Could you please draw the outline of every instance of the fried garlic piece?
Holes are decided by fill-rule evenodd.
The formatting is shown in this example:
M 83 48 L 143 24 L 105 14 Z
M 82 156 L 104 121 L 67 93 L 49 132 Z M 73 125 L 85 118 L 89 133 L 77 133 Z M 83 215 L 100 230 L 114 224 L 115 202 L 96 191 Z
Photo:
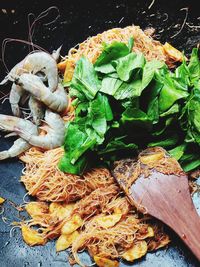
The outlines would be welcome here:
M 21 226 L 23 240 L 30 246 L 41 245 L 45 245 L 47 241 L 48 240 L 41 235 L 43 234 L 39 234 L 36 230 L 32 229 L 28 226 L 26 225 L 22 225 L 22 228 Z
M 56 217 L 60 220 L 62 220 L 70 216 L 74 208 L 74 204 L 67 204 L 63 203 L 65 204 L 57 203 L 51 203 L 49 207 L 50 214 L 54 217 Z
M 5 201 L 5 199 L 1 197 L 0 198 L 0 204 L 3 204 Z
M 42 216 L 43 214 L 47 214 L 49 212 L 49 208 L 47 204 L 43 202 L 28 202 L 30 203 L 26 204 L 25 209 L 29 215 L 33 218 L 36 216 Z
M 122 216 L 122 214 L 120 213 L 117 214 L 107 215 L 99 217 L 96 218 L 96 220 L 97 224 L 103 228 L 108 228 L 112 227 L 118 222 L 119 222 Z
M 173 47 L 173 46 L 166 42 L 163 46 L 164 51 L 169 57 L 175 61 L 179 61 L 182 62 L 184 58 L 183 52 L 182 54 L 178 49 L 177 49 Z
M 115 260 L 112 260 L 98 256 L 94 256 L 94 260 L 97 265 L 97 266 L 102 267 L 117 267 L 119 266 L 119 262 Z
M 122 258 L 123 258 L 128 261 L 133 261 L 140 258 L 146 254 L 147 252 L 147 247 L 148 249 L 146 241 L 140 241 L 136 243 L 129 249 L 124 253 L 123 252 Z
M 68 235 L 64 235 L 62 234 L 58 239 L 56 243 L 56 252 L 58 252 L 66 249 L 70 247 L 77 237 L 78 237 L 79 233 L 78 231 L 74 231 L 74 232 Z
M 66 222 L 63 226 L 61 230 L 61 233 L 67 235 L 72 233 L 80 227 L 82 226 L 83 222 L 83 221 L 80 216 L 81 215 L 75 214 L 74 214 L 69 221 L 66 221 Z

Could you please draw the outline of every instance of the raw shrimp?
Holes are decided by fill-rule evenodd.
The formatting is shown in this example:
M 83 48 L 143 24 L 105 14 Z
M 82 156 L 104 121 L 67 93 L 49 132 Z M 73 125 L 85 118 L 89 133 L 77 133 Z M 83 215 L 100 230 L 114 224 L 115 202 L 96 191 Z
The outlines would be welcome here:
M 23 87 L 23 89 L 30 93 L 38 100 L 45 104 L 48 108 L 59 113 L 63 111 L 67 108 L 68 104 L 68 99 L 67 94 L 65 90 L 61 84 L 58 84 L 58 87 L 56 91 L 52 93 L 44 84 L 40 79 L 40 78 L 35 75 L 31 74 L 23 74 L 20 76 L 16 77 L 15 83 L 18 85 Z
M 11 69 L 11 70 L 5 78 L 0 84 L 4 84 L 5 83 L 9 80 L 13 81 L 13 77 L 17 76 L 15 75 L 20 75 L 24 73 L 30 73 L 34 74 L 43 73 L 47 79 L 48 85 L 49 90 L 53 92 L 57 87 L 58 83 L 58 70 L 56 60 L 49 54 L 45 52 L 41 51 L 37 51 L 27 56 L 20 62 Z
M 3 151 L 0 152 L 0 160 L 3 160 L 9 158 L 15 157 L 19 155 L 29 149 L 31 146 L 28 142 L 21 138 L 18 138 L 11 147 L 10 149 Z
M 37 51 L 33 53 L 32 53 L 27 56 L 20 62 L 11 69 L 11 70 L 5 78 L 0 84 L 4 84 L 5 83 L 9 80 L 13 81 L 14 78 L 15 80 L 16 75 L 20 75 L 24 73 L 29 73 L 36 74 L 40 73 L 44 74 L 47 80 L 49 90 L 53 92 L 57 87 L 58 83 L 58 72 L 56 60 L 49 54 L 45 52 L 41 51 Z
M 31 135 L 37 135 L 38 133 L 38 129 L 36 125 L 35 125 L 31 122 L 27 120 L 19 118 L 12 116 L 0 114 L 0 130 L 8 132 L 12 132 L 16 135 L 18 135 L 18 131 L 22 130 L 27 133 Z M 16 156 L 27 150 L 30 146 L 29 143 L 21 138 L 20 138 L 15 141 L 13 145 L 9 150 L 0 152 L 0 160 L 6 159 L 7 158 Z
M 12 112 L 14 116 L 20 117 L 21 113 L 20 111 L 19 104 L 20 99 L 26 92 L 22 87 L 13 83 L 12 87 L 10 92 L 9 101 L 11 105 Z M 30 96 L 29 101 L 29 107 L 31 111 L 31 114 L 33 118 L 33 120 L 36 125 L 40 125 L 41 120 L 44 118 L 44 109 L 43 104 L 36 99 L 32 96 Z
M 20 75 L 24 73 L 30 73 L 35 74 L 40 77 L 43 82 L 47 82 L 49 90 L 53 92 L 57 88 L 58 82 L 58 72 L 57 65 L 56 61 L 57 61 L 60 55 L 60 51 L 62 46 L 60 46 L 57 50 L 53 51 L 52 55 L 45 52 L 37 51 L 25 57 L 22 61 L 15 65 L 9 73 L 5 78 L 0 84 L 4 84 L 8 80 L 13 81 L 16 75 Z M 20 115 L 19 102 L 23 94 L 23 90 L 19 86 L 13 85 L 11 89 L 10 96 L 10 102 L 12 110 L 14 115 L 19 117 Z M 42 118 L 43 111 L 39 109 L 40 104 L 39 104 L 38 100 L 35 100 L 34 97 L 30 100 L 30 105 L 31 112 L 33 116 L 33 120 L 38 126 Z
M 34 123 L 37 125 L 40 125 L 41 121 L 44 117 L 44 108 L 42 103 L 41 103 L 36 99 L 32 96 L 30 96 L 29 103 L 29 108 L 30 108 Z M 53 50 L 52 54 L 51 54 L 55 61 L 57 62 L 60 56 L 60 52 L 62 47 L 61 45 L 57 50 Z M 40 75 L 43 73 L 38 73 L 37 76 L 39 76 L 41 80 L 45 82 L 46 81 L 45 78 L 47 77 Z
M 32 96 L 30 96 L 28 104 L 29 104 L 29 109 L 30 107 L 32 118 L 33 116 L 33 121 L 36 125 L 40 125 L 41 121 L 44 117 L 44 105 L 39 101 Z
M 58 72 L 56 60 L 49 54 L 45 52 L 34 52 L 36 53 L 29 54 L 24 60 L 23 68 L 27 71 L 26 72 L 34 74 L 40 73 L 44 73 L 47 79 L 48 85 L 48 89 L 52 92 L 56 90 L 58 83 Z
M 52 149 L 63 145 L 64 141 L 65 131 L 65 126 L 64 122 L 60 116 L 60 115 L 49 110 L 46 110 L 45 115 L 45 121 L 47 125 L 43 127 L 40 128 L 43 129 L 48 133 L 46 135 L 42 136 L 38 136 L 37 134 L 33 135 L 28 132 L 21 129 L 17 132 L 18 135 L 24 139 L 29 143 L 32 145 L 45 149 Z

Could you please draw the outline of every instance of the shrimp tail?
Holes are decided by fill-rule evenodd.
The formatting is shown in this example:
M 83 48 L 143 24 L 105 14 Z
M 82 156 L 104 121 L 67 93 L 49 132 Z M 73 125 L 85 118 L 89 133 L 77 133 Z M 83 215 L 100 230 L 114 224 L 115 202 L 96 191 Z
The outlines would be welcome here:
M 52 149 L 63 145 L 64 141 L 65 131 L 65 125 L 60 115 L 49 110 L 46 110 L 45 117 L 45 122 L 49 125 L 44 128 L 47 133 L 45 136 L 41 136 L 37 134 L 30 134 L 29 132 L 25 131 L 21 128 L 17 130 L 18 135 L 32 145 L 43 148 L 44 149 Z
M 18 138 L 20 139 L 17 139 L 14 143 L 10 148 L 10 149 L 3 151 L 0 152 L 0 160 L 4 160 L 10 158 L 15 157 L 21 154 L 30 148 L 30 147 L 29 143 L 22 139 L 23 138 Z
M 4 151 L 1 151 L 0 154 L 0 160 L 4 160 L 5 159 L 10 158 L 10 156 L 8 150 Z
M 0 85 L 4 85 L 9 81 L 9 77 L 7 75 L 0 83 Z
M 56 60 L 54 61 L 58 61 L 58 60 L 60 56 L 60 52 L 62 48 L 62 44 L 58 49 L 53 51 L 52 53 L 52 57 Z

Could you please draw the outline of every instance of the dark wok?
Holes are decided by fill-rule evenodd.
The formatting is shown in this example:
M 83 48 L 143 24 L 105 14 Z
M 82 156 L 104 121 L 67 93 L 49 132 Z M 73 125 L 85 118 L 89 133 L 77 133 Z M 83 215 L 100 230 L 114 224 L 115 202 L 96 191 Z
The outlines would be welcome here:
M 27 39 L 28 31 L 27 16 L 31 11 L 37 15 L 52 5 L 56 5 L 60 12 L 60 17 L 55 9 L 52 11 L 51 15 L 39 22 L 36 27 L 34 37 L 34 42 L 46 49 L 50 51 L 58 47 L 63 43 L 62 52 L 63 56 L 68 49 L 89 36 L 94 35 L 104 30 L 114 27 L 130 25 L 133 23 L 142 27 L 152 26 L 156 28 L 157 38 L 163 42 L 167 41 L 171 43 L 188 54 L 193 46 L 196 46 L 200 40 L 200 33 L 199 29 L 190 26 L 200 24 L 198 1 L 180 0 L 155 0 L 151 8 L 148 8 L 152 2 L 151 0 L 143 0 L 83 1 L 61 0 L 63 1 L 39 1 L 35 0 L 29 1 L 24 0 L 12 1 L 4 1 L 0 0 L 0 43 L 7 37 L 22 39 Z M 26 266 L 37 267 L 41 266 L 46 267 L 52 266 L 56 267 L 63 266 L 70 266 L 67 262 L 67 253 L 63 252 L 56 256 L 53 242 L 49 242 L 46 246 L 30 248 L 23 242 L 19 231 L 14 231 L 11 239 L 9 233 L 10 227 L 0 219 L 0 266 L 5 267 L 19 267 Z M 154 267 L 176 267 L 174 266 L 185 267 L 187 266 L 194 267 L 200 266 L 194 257 L 178 238 L 172 232 L 171 234 L 173 241 L 168 249 L 160 250 L 155 253 L 148 253 L 147 257 L 136 262 L 133 266 Z M 13 201 L 18 204 L 22 203 L 25 190 L 23 186 L 19 181 L 20 174 L 23 166 L 18 160 L 14 159 L 0 162 L 0 195 Z M 9 43 L 6 49 L 5 60 L 8 68 L 12 67 L 28 53 L 28 47 L 19 43 Z M 11 221 L 17 219 L 17 211 L 6 203 L 4 216 L 8 217 Z M 1 136 L 0 141 L 0 150 L 7 148 L 12 144 L 12 139 L 5 139 Z M 7 100 L 0 107 L 0 113 L 10 114 L 10 108 Z M 0 78 L 2 79 L 6 72 L 2 62 L 0 62 Z M 200 199 L 196 194 L 194 198 L 196 206 L 200 208 Z M 132 266 L 122 262 L 120 266 Z M 10 87 L 0 88 L 6 92 Z M 50 20 L 57 17 L 55 21 L 49 24 Z M 182 32 L 178 33 L 182 26 L 183 26 Z M 84 254 L 85 259 L 89 257 Z M 184 20 L 187 24 L 183 25 Z

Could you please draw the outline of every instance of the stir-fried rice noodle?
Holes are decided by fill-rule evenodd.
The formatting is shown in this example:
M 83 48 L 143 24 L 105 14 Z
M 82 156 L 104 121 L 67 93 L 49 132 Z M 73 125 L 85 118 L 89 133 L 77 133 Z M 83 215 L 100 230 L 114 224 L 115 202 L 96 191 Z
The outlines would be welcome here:
M 52 201 L 50 202 L 67 201 L 67 202 L 74 201 L 80 199 L 95 189 L 110 185 L 114 181 L 109 172 L 109 171 L 103 168 L 97 170 L 95 169 L 90 172 L 86 173 L 81 177 L 76 175 L 68 174 L 62 172 L 57 168 L 58 163 L 64 152 L 63 148 L 58 148 L 44 152 L 43 152 L 37 148 L 33 147 L 19 158 L 26 163 L 26 167 L 21 178 L 21 180 L 24 184 L 30 195 L 35 196 L 42 201 Z
M 74 260 L 82 266 L 85 266 L 80 260 L 77 253 L 82 250 L 87 249 L 92 257 L 96 256 L 111 260 L 115 260 L 121 257 L 123 258 L 126 252 L 135 247 L 143 241 L 148 250 L 154 250 L 168 244 L 170 240 L 166 234 L 162 231 L 162 226 L 152 223 L 151 217 L 144 217 L 136 211 L 131 205 L 128 200 L 123 194 L 108 170 L 104 168 L 98 168 L 90 170 L 82 176 L 73 175 L 60 172 L 57 166 L 59 160 L 63 154 L 63 149 L 61 148 L 46 151 L 42 151 L 37 148 L 32 148 L 20 157 L 26 164 L 26 168 L 21 178 L 21 180 L 25 185 L 30 195 L 36 196 L 40 202 L 32 202 L 26 205 L 26 209 L 31 217 L 31 219 L 21 223 L 23 237 L 26 242 L 29 242 L 26 235 L 30 238 L 30 233 L 37 236 L 35 243 L 28 243 L 31 245 L 45 244 L 48 240 L 62 236 L 63 229 L 67 223 L 71 228 L 72 222 L 77 224 L 77 228 L 72 229 L 72 233 L 78 231 L 76 237 L 71 244 L 71 249 Z M 36 214 L 32 205 L 30 209 L 27 207 L 32 204 L 37 206 Z M 72 205 L 71 213 L 65 213 L 69 206 Z M 49 201 L 49 204 L 40 201 Z M 52 213 L 53 204 L 54 208 Z

